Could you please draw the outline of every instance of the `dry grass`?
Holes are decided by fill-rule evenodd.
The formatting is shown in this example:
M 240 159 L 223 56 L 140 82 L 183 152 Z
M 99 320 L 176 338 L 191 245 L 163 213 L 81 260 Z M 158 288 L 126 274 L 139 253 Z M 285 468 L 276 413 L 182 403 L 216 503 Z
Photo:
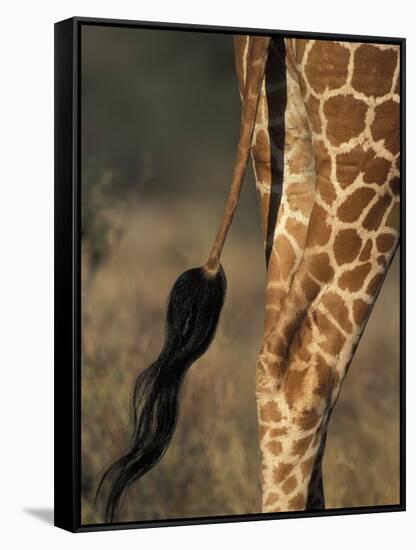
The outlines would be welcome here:
M 209 351 L 188 373 L 182 398 L 180 419 L 171 446 L 161 463 L 130 489 L 124 503 L 121 521 L 254 513 L 260 510 L 259 460 L 254 392 L 254 366 L 261 339 L 264 298 L 264 262 L 260 234 L 247 231 L 234 228 L 223 259 L 229 282 L 228 296 L 217 336 Z M 164 303 L 173 282 L 181 271 L 204 262 L 221 210 L 220 204 L 205 204 L 197 209 L 191 204 L 171 201 L 108 214 L 121 217 L 125 230 L 123 239 L 93 276 L 87 272 L 88 264 L 84 256 L 83 275 L 86 292 L 83 334 L 82 410 L 82 523 L 102 522 L 102 518 L 94 506 L 94 492 L 103 469 L 117 456 L 126 441 L 131 387 L 138 371 L 149 364 L 159 352 L 162 340 Z M 397 503 L 399 496 L 399 306 L 398 263 L 395 259 L 344 386 L 331 423 L 325 465 L 327 507 L 372 505 Z

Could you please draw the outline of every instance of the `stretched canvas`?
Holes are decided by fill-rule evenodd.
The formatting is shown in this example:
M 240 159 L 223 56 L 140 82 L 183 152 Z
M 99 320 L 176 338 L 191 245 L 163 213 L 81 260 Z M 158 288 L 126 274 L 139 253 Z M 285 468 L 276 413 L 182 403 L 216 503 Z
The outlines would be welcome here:
M 404 361 L 401 353 L 404 331 L 402 225 L 404 130 L 404 39 L 160 24 L 77 18 L 56 24 L 56 409 L 61 419 L 56 435 L 56 524 L 71 531 L 396 510 L 404 510 Z

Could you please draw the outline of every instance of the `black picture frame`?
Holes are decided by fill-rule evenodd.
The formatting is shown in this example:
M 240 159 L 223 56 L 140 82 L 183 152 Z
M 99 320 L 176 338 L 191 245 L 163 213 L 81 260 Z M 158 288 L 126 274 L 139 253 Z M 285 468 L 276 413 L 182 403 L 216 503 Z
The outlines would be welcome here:
M 405 331 L 405 290 L 406 246 L 405 223 L 406 151 L 405 147 L 406 81 L 406 39 L 398 38 L 279 30 L 146 22 L 126 20 L 74 17 L 55 24 L 55 258 L 55 447 L 55 525 L 71 532 L 77 532 L 232 522 L 399 511 L 404 511 L 406 506 L 405 425 Z M 294 37 L 395 44 L 401 47 L 401 197 L 400 332 L 400 505 L 391 505 L 330 509 L 323 511 L 293 512 L 188 518 L 183 519 L 86 525 L 81 524 L 80 457 L 81 448 L 80 379 L 81 306 L 80 215 L 81 206 L 80 189 L 81 98 L 80 84 L 81 27 L 86 25 L 109 26 L 143 29 L 188 31 L 209 33 L 242 34 Z

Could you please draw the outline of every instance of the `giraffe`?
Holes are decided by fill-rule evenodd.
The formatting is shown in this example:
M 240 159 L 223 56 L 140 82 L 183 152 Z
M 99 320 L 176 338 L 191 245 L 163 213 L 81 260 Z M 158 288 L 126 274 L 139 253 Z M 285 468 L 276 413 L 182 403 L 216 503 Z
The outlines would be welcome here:
M 263 339 L 257 362 L 255 384 L 261 457 L 262 505 L 263 513 L 325 508 L 322 468 L 328 425 L 344 379 L 386 273 L 399 242 L 400 222 L 400 55 L 399 46 L 276 37 L 236 36 L 234 40 L 235 62 L 242 104 L 240 135 L 229 194 L 221 222 L 206 264 L 181 274 L 172 289 L 167 312 L 166 342 L 158 359 L 138 376 L 133 397 L 134 427 L 130 449 L 106 471 L 99 485 L 111 480 L 106 512 L 107 520 L 114 521 L 123 491 L 162 458 L 175 428 L 180 387 L 187 369 L 205 352 L 213 338 L 225 295 L 226 279 L 219 259 L 236 209 L 245 171 L 251 154 L 260 209 L 267 269 L 266 304 Z
M 266 248 L 267 272 L 267 293 L 263 343 L 256 367 L 256 391 L 262 464 L 262 510 L 269 512 L 324 508 L 322 466 L 328 423 L 349 366 L 399 239 L 400 161 L 400 59 L 399 46 L 280 38 L 271 41 L 252 141 L 252 155 Z M 247 50 L 250 37 L 237 37 L 235 41 L 236 66 L 241 89 L 247 74 Z

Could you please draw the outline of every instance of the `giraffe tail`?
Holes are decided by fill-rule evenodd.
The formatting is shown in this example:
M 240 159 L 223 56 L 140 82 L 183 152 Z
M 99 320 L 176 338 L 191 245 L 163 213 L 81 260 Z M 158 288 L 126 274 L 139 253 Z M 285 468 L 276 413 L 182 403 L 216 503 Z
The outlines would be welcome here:
M 97 497 L 105 487 L 107 492 L 105 515 L 108 523 L 116 520 L 122 496 L 127 488 L 159 462 L 166 451 L 172 437 L 177 422 L 180 390 L 187 370 L 208 348 L 214 336 L 226 294 L 226 277 L 220 262 L 221 253 L 237 204 L 249 156 L 262 80 L 266 62 L 269 39 L 262 37 L 250 37 L 248 56 L 254 62 L 246 65 L 254 67 L 247 74 L 241 119 L 240 136 L 230 189 L 223 217 L 207 262 L 204 266 L 186 271 L 176 280 L 169 298 L 166 317 L 166 334 L 163 348 L 158 358 L 138 376 L 133 393 L 133 432 L 127 452 L 106 470 L 97 489 Z
M 226 278 L 221 266 L 215 276 L 207 276 L 202 269 L 196 268 L 186 271 L 176 280 L 169 298 L 166 316 L 166 334 L 163 349 L 154 363 L 141 372 L 136 381 L 133 394 L 133 411 L 134 429 L 129 448 L 125 454 L 107 469 L 102 478 L 97 491 L 97 496 L 107 482 L 110 482 L 105 515 L 108 522 L 115 521 L 122 495 L 127 487 L 158 463 L 166 451 L 174 431 L 178 414 L 178 401 L 183 379 L 188 369 L 206 350 L 214 337 L 226 292 Z

